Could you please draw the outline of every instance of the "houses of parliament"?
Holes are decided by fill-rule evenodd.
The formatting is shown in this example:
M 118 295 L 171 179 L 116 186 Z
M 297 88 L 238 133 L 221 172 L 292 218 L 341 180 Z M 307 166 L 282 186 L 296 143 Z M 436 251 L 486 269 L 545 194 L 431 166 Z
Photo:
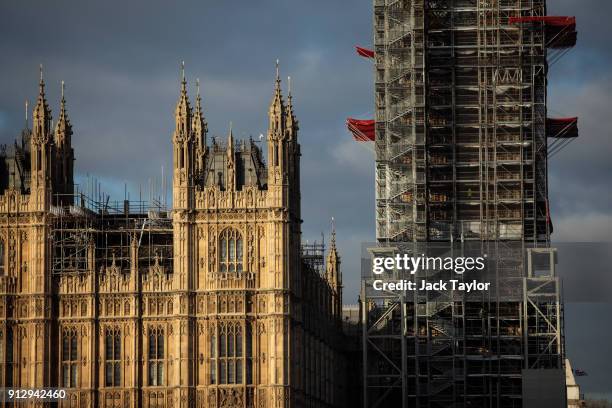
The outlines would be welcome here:
M 233 136 L 208 140 L 199 87 L 193 105 L 189 98 L 184 70 L 174 113 L 175 129 L 168 137 L 173 149 L 172 210 L 126 199 L 119 206 L 84 194 L 74 182 L 73 132 L 63 88 L 58 117 L 53 125 L 41 69 L 38 97 L 29 122 L 13 145 L 2 147 L 0 161 L 0 387 L 37 389 L 46 387 L 66 389 L 66 398 L 50 405 L 70 407 L 192 407 L 229 408 L 344 407 L 346 360 L 342 352 L 342 279 L 334 232 L 327 249 L 305 247 L 301 241 L 300 174 L 300 148 L 291 92 L 284 98 L 277 66 L 266 141 L 267 159 L 257 141 L 236 141 Z M 33 400 L 28 406 L 46 406 L 50 404 Z

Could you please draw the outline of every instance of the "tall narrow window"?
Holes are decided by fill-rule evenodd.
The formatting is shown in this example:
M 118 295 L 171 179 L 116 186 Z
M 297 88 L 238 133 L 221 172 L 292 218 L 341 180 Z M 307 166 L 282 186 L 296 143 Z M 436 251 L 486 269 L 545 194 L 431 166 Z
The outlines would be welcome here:
M 230 323 L 221 327 L 221 333 L 219 339 L 219 354 L 218 358 L 219 370 L 219 375 L 218 382 L 221 384 L 239 384 L 243 383 L 243 355 L 242 332 L 242 326 L 238 323 Z
M 121 386 L 121 341 L 120 330 L 116 328 L 110 328 L 106 330 L 105 337 L 105 387 Z
M 219 240 L 219 263 L 220 261 L 219 269 L 221 273 L 230 272 L 236 272 L 241 273 L 243 270 L 243 243 L 241 234 L 235 229 L 228 228 L 223 231 Z
M 78 343 L 77 334 L 75 329 L 64 329 L 62 336 L 62 382 L 64 387 L 69 388 L 73 388 L 77 386 L 77 356 L 78 352 L 77 347 Z
M 148 363 L 149 369 L 148 382 L 149 386 L 161 386 L 164 382 L 164 330 L 161 328 L 150 328 L 148 338 L 149 343 L 148 356 Z
M 274 155 L 273 165 L 276 166 L 280 165 L 279 164 L 279 158 L 278 147 L 276 144 L 273 149 Z
M 13 360 L 14 356 L 13 347 L 14 346 L 13 341 L 13 327 L 7 325 L 6 332 L 6 370 L 5 387 L 13 387 Z
M 1 239 L 0 242 L 0 275 L 4 275 L 5 273 L 5 256 L 4 243 Z
M 246 364 L 246 384 L 253 384 L 253 365 L 252 358 L 253 360 L 252 345 L 252 334 L 251 323 L 247 321 L 246 326 L 246 332 L 245 336 L 246 348 L 245 354 L 246 360 L 245 358 Z
M 216 350 L 217 348 L 216 337 L 213 333 L 210 338 L 210 383 L 212 384 L 216 384 L 216 373 L 217 357 Z

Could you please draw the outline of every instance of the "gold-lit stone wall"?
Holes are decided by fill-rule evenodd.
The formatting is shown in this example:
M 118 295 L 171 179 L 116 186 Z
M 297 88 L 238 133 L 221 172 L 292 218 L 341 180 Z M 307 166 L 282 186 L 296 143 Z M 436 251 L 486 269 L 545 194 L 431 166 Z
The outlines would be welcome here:
M 53 130 L 42 79 L 31 130 L 24 138 L 23 148 L 10 157 L 1 158 L 6 168 L 19 168 L 19 181 L 6 184 L 0 197 L 0 317 L 0 386 L 11 388 L 59 387 L 68 391 L 60 406 L 73 407 L 343 407 L 344 394 L 341 322 L 342 284 L 339 259 L 333 238 L 321 273 L 302 259 L 298 127 L 290 94 L 285 103 L 278 74 L 269 111 L 268 164 L 264 164 L 262 151 L 255 141 L 235 142 L 231 130 L 226 143 L 209 142 L 199 92 L 193 109 L 190 104 L 184 77 L 175 114 L 175 129 L 173 135 L 173 210 L 157 219 L 149 214 L 126 213 L 110 215 L 107 210 L 91 211 L 74 192 L 71 143 L 72 131 L 62 96 L 60 119 Z

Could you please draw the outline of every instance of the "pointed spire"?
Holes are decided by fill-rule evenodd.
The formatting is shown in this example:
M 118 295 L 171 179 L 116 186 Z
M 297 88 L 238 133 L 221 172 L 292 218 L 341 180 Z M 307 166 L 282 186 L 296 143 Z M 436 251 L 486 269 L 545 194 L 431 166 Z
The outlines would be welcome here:
M 228 141 L 227 148 L 228 160 L 232 162 L 233 162 L 234 156 L 234 139 L 233 134 L 232 123 L 230 120 L 229 127 Z
M 281 102 L 282 104 L 282 98 L 281 81 L 279 69 L 279 61 L 277 58 L 276 63 L 276 68 L 275 89 L 275 98 L 278 98 Z
M 287 128 L 291 131 L 292 135 L 296 129 L 297 121 L 294 114 L 292 100 L 291 78 L 292 77 L 288 76 L 288 99 L 286 111 L 287 123 Z
M 175 137 L 186 139 L 190 137 L 191 133 L 191 109 L 187 92 L 187 86 L 185 74 L 185 64 L 183 60 L 181 63 L 181 84 L 179 100 L 175 110 L 175 118 L 176 126 Z
M 281 87 L 281 82 L 279 70 L 279 60 L 276 60 L 276 74 L 274 91 L 274 95 L 269 109 L 270 125 L 270 130 L 274 132 L 281 132 L 284 125 L 284 116 L 285 110 Z
M 44 91 L 45 85 L 43 77 L 43 67 L 40 63 L 39 70 L 40 74 L 39 87 L 39 94 L 37 98 L 37 103 L 33 115 L 33 128 L 36 138 L 41 141 L 46 140 L 51 130 L 51 113 L 46 100 Z
M 45 94 L 44 87 L 45 89 L 45 84 L 43 76 L 43 66 L 41 63 L 39 66 L 39 71 L 40 75 L 39 80 L 39 87 L 38 104 L 42 101 L 46 102 L 45 99 Z
M 198 77 L 196 80 L 196 84 L 197 94 L 196 98 L 195 115 L 200 117 L 201 119 L 202 117 L 201 99 L 200 86 L 200 81 Z
M 288 83 L 288 112 L 289 110 L 292 114 L 292 96 L 291 81 L 291 77 L 289 76 L 287 77 Z
M 181 84 L 181 96 L 187 96 L 187 85 L 185 71 L 185 63 L 183 60 L 181 63 L 181 79 L 182 77 Z
M 61 84 L 61 92 L 60 111 L 60 119 L 63 115 L 64 117 L 66 112 L 65 106 L 66 108 L 65 91 L 65 83 L 62 79 Z
M 21 142 L 22 148 L 29 146 L 30 142 L 31 133 L 29 119 L 29 102 L 26 98 L 25 103 L 25 120 L 24 127 L 21 133 Z
M 60 111 L 58 120 L 55 129 L 55 141 L 57 145 L 60 145 L 67 142 L 69 145 L 70 141 L 69 139 L 72 133 L 71 128 L 70 122 L 68 118 L 66 110 L 65 87 L 65 83 L 62 79 L 61 84 L 61 92 Z
M 335 249 L 336 245 L 336 232 L 335 221 L 334 217 L 331 217 L 331 247 Z
M 331 285 L 332 285 L 337 291 L 341 284 L 341 278 L 339 269 L 340 263 L 340 257 L 339 257 L 336 245 L 336 235 L 335 220 L 332 216 L 331 221 L 331 237 L 330 246 L 327 257 L 326 278 Z
M 291 80 L 291 76 L 288 76 L 288 98 L 290 101 L 292 97 Z
M 236 186 L 236 172 L 235 157 L 234 140 L 232 126 L 232 122 L 230 122 L 229 132 L 227 146 L 227 161 L 226 183 L 225 188 L 228 190 L 235 190 Z
M 200 82 L 199 77 L 196 81 L 197 96 L 196 99 L 195 111 L 193 117 L 193 123 L 192 125 L 198 150 L 202 153 L 206 146 L 206 142 L 207 124 L 203 114 L 201 103 Z
M 336 243 L 336 233 L 335 220 L 333 216 L 331 219 L 331 233 L 330 248 L 328 256 L 328 261 L 333 263 L 337 261 L 338 257 Z
M 40 74 L 39 81 L 39 98 L 41 95 L 44 96 L 44 89 L 45 83 L 44 85 L 43 70 L 43 66 L 41 63 L 39 66 L 39 76 Z
M 273 106 L 277 104 L 282 106 L 283 104 L 283 99 L 282 95 L 281 82 L 279 70 L 279 61 L 277 58 L 276 63 L 276 69 L 275 88 L 275 92 L 273 102 Z

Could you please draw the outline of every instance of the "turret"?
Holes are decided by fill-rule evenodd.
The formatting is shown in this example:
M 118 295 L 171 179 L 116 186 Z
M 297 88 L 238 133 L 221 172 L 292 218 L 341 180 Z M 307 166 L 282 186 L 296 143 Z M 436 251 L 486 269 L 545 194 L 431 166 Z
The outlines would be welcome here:
M 269 166 L 268 185 L 273 186 L 287 185 L 286 156 L 285 121 L 286 115 L 284 102 L 281 87 L 281 82 L 279 74 L 279 64 L 277 60 L 276 67 L 276 76 L 274 94 L 269 110 L 269 125 L 267 141 L 268 143 L 268 152 Z
M 74 151 L 71 145 L 72 127 L 66 111 L 65 86 L 64 81 L 61 82 L 61 90 L 60 113 L 55 129 L 54 140 L 56 150 L 54 184 L 54 194 L 58 193 L 56 205 L 69 205 L 73 203 L 74 183 L 73 177 Z
M 291 84 L 291 77 L 288 77 L 288 99 L 285 114 L 286 121 L 285 125 L 285 138 L 287 141 L 287 163 L 289 183 L 289 201 L 292 209 L 292 213 L 297 222 L 301 222 L 301 204 L 300 165 L 300 159 L 301 153 L 298 141 L 298 135 L 299 125 L 294 112 L 293 105 L 293 100 Z
M 181 69 L 182 73 L 181 87 L 179 99 L 175 111 L 175 128 L 173 136 L 173 161 L 174 165 L 173 184 L 173 204 L 175 209 L 187 209 L 192 208 L 193 203 L 194 169 L 194 139 L 192 129 L 192 112 L 188 97 L 184 66 L 184 62 Z
M 207 148 L 207 123 L 204 117 L 201 105 L 200 84 L 199 78 L 196 80 L 197 92 L 195 110 L 193 117 L 192 124 L 195 146 L 195 170 L 196 174 L 201 175 L 204 170 L 206 160 Z
M 332 233 L 331 240 L 326 262 L 326 279 L 332 291 L 332 309 L 334 316 L 341 319 L 342 307 L 342 277 L 340 267 L 341 262 L 338 253 L 336 245 L 336 235 L 334 219 L 332 217 Z
M 43 75 L 42 64 L 40 68 L 39 93 L 37 99 L 37 103 L 33 112 L 33 138 L 38 145 L 51 142 L 51 120 L 52 122 L 51 112 L 45 97 L 45 85 Z
M 234 141 L 231 122 L 229 132 L 227 146 L 227 170 L 226 190 L 232 191 L 236 189 L 236 163 L 235 156 Z
M 55 129 L 55 143 L 58 149 L 66 146 L 70 146 L 71 144 L 72 129 L 66 110 L 65 87 L 64 80 L 61 83 L 61 90 L 60 111 L 58 120 Z
M 40 70 L 39 92 L 36 105 L 33 114 L 33 125 L 31 141 L 31 179 L 30 188 L 32 198 L 30 202 L 34 210 L 39 211 L 44 211 L 49 208 L 50 202 L 52 182 L 52 173 L 53 141 L 51 129 L 51 112 L 45 97 L 42 64 Z
M 288 98 L 287 105 L 285 110 L 286 124 L 285 133 L 286 131 L 286 138 L 294 144 L 297 144 L 297 133 L 299 129 L 298 122 L 296 118 L 294 113 L 292 100 L 293 100 L 292 94 L 291 83 L 291 77 L 288 77 Z

